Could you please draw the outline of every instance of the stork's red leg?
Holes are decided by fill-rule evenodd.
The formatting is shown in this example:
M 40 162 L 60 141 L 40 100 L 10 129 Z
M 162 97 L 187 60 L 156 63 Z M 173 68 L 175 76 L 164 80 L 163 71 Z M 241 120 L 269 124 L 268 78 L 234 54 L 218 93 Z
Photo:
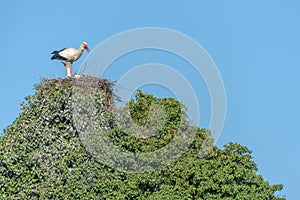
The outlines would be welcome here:
M 66 77 L 72 77 L 72 70 L 68 64 L 67 62 L 62 62 L 64 61 L 60 62 L 63 64 L 66 69 Z
M 68 68 L 68 64 L 67 63 L 62 61 L 61 63 L 63 64 L 66 69 Z
M 72 78 L 72 63 L 70 63 L 70 72 Z

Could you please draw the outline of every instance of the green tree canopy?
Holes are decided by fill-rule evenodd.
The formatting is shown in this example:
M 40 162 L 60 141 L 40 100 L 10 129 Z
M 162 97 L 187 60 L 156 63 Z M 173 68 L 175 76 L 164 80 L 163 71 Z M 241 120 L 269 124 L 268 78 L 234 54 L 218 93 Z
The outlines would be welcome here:
M 248 199 L 258 199 L 262 200 L 281 199 L 275 196 L 275 192 L 281 190 L 283 186 L 279 184 L 270 185 L 261 175 L 257 175 L 257 167 L 253 160 L 249 149 L 236 143 L 229 143 L 222 149 L 213 146 L 208 154 L 204 157 L 198 155 L 204 140 L 210 137 L 208 145 L 212 145 L 210 131 L 189 125 L 185 126 L 187 132 L 193 132 L 196 136 L 189 148 L 178 160 L 156 170 L 143 173 L 129 173 L 112 168 L 96 159 L 86 148 L 82 142 L 74 122 L 72 99 L 74 95 L 74 87 L 82 87 L 81 82 L 90 83 L 89 87 L 94 89 L 94 105 L 99 111 L 99 119 L 109 122 L 107 126 L 110 130 L 107 136 L 114 144 L 130 152 L 149 152 L 164 146 L 171 140 L 178 129 L 180 123 L 187 123 L 183 105 L 171 98 L 157 98 L 139 91 L 136 96 L 136 100 L 132 100 L 126 104 L 126 109 L 130 110 L 130 115 L 134 122 L 142 126 L 151 121 L 150 107 L 154 103 L 162 106 L 166 112 L 166 122 L 161 130 L 154 136 L 145 139 L 131 136 L 112 123 L 114 119 L 110 113 L 113 97 L 112 84 L 108 81 L 90 77 L 81 77 L 79 82 L 74 78 L 45 80 L 40 84 L 36 86 L 36 94 L 26 97 L 27 102 L 21 105 L 22 110 L 18 118 L 5 130 L 0 142 L 0 199 Z

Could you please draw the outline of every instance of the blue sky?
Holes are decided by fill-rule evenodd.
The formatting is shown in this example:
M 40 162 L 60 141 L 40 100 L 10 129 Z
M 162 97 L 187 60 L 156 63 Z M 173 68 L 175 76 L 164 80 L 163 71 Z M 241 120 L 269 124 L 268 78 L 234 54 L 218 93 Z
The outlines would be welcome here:
M 246 2 L 222 0 L 202 1 L 197 0 L 184 2 L 174 1 L 63 1 L 28 1 L 2 0 L 0 4 L 0 14 L 1 28 L 0 35 L 1 47 L 0 51 L 2 76 L 0 80 L 2 97 L 0 101 L 0 128 L 3 129 L 15 119 L 20 111 L 19 106 L 25 96 L 34 94 L 34 85 L 39 83 L 41 77 L 65 77 L 65 71 L 59 62 L 50 61 L 51 51 L 70 46 L 78 47 L 82 41 L 87 41 L 91 49 L 109 37 L 120 32 L 131 29 L 152 26 L 172 29 L 183 33 L 194 39 L 206 49 L 218 67 L 223 79 L 226 90 L 227 100 L 227 114 L 224 128 L 217 144 L 220 147 L 230 141 L 237 142 L 250 148 L 253 152 L 254 159 L 263 177 L 271 183 L 284 183 L 284 190 L 277 195 L 285 195 L 289 199 L 300 199 L 298 190 L 300 177 L 299 167 L 300 163 L 299 155 L 300 149 L 298 142 L 300 136 L 298 127 L 299 121 L 300 103 L 300 63 L 299 59 L 300 33 L 300 2 L 295 0 L 279 1 L 274 0 L 262 1 L 255 0 Z M 203 127 L 210 113 L 203 107 Z M 84 58 L 82 58 L 74 64 L 74 71 L 78 69 Z M 129 66 L 126 57 L 123 64 Z M 113 78 L 114 70 L 108 78 Z M 116 68 L 115 74 L 119 73 Z

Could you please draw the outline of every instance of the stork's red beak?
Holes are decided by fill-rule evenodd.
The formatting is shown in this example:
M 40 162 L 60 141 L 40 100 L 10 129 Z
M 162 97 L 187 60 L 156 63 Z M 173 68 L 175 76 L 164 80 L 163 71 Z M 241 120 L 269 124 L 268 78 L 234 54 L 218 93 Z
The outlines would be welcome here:
M 85 48 L 89 54 L 90 50 L 89 47 L 86 45 Z

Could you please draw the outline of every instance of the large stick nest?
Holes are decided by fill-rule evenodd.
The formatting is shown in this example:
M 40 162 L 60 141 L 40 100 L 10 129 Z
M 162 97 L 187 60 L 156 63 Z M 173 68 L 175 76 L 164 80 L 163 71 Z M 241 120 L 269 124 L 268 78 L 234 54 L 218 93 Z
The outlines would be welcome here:
M 114 94 L 113 90 L 115 83 L 106 79 L 102 79 L 97 77 L 87 76 L 80 75 L 80 76 L 71 77 L 65 78 L 43 78 L 41 83 L 40 86 L 41 87 L 46 91 L 52 88 L 54 84 L 55 86 L 56 84 L 61 85 L 70 84 L 73 86 L 73 90 L 76 86 L 76 91 L 78 91 L 78 89 L 84 93 L 84 91 L 88 91 L 92 88 L 102 90 L 100 91 L 105 91 L 107 98 L 107 106 L 109 107 L 114 106 L 114 102 L 116 101 L 120 101 L 120 98 Z

